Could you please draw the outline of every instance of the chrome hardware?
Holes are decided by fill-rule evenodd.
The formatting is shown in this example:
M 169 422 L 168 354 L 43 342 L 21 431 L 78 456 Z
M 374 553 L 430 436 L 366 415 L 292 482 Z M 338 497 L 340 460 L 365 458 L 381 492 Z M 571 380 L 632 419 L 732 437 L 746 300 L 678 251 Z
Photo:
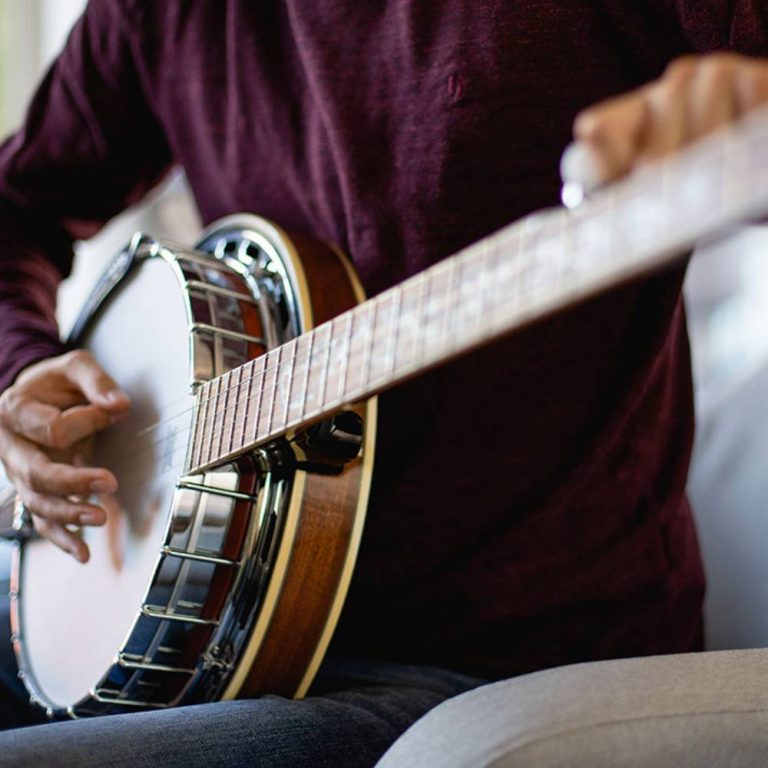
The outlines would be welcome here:
M 13 518 L 13 528 L 19 537 L 24 537 L 26 533 L 32 529 L 33 525 L 31 515 L 19 496 L 16 496 L 14 505 Z
M 364 425 L 359 415 L 353 411 L 343 411 L 298 433 L 291 442 L 296 454 L 296 467 L 307 472 L 328 475 L 339 475 L 344 469 L 345 464 L 358 456 L 362 447 L 364 438 Z
M 270 350 L 301 333 L 307 321 L 298 302 L 298 280 L 292 270 L 292 254 L 283 251 L 284 245 L 269 230 L 269 225 L 256 217 L 232 216 L 206 231 L 197 245 L 198 249 L 209 253 L 241 275 L 248 285 L 254 298 L 258 301 L 264 337 Z
M 177 488 L 195 491 L 206 494 L 239 500 L 250 501 L 256 501 L 255 497 L 249 494 L 233 491 L 219 487 L 209 486 L 203 484 L 182 480 L 177 484 Z
M 89 296 L 75 322 L 69 338 L 70 343 L 77 345 L 86 327 L 97 310 L 134 267 L 138 260 L 156 254 L 159 247 L 158 242 L 142 232 L 137 232 L 132 238 L 128 246 L 115 257 L 109 264 Z
M 109 689 L 100 688 L 93 691 L 92 696 L 95 701 L 99 703 L 123 706 L 131 708 L 139 708 L 144 709 L 148 708 L 155 709 L 163 709 L 168 708 L 169 704 L 161 703 L 149 702 L 145 700 L 130 699 L 119 695 Z
M 204 619 L 184 614 L 171 613 L 159 606 L 147 605 L 141 605 L 141 610 L 142 615 L 153 618 L 177 622 L 181 622 L 207 626 L 218 626 L 220 621 L 212 619 Z
M 118 654 L 118 664 L 125 668 L 161 672 L 175 673 L 191 675 L 196 673 L 195 669 L 186 668 L 141 661 L 142 657 L 134 654 L 129 654 L 122 652 Z
M 205 294 L 212 294 L 218 296 L 230 298 L 256 306 L 258 306 L 258 302 L 251 296 L 237 291 L 197 280 L 187 280 L 186 285 L 187 289 L 191 291 L 199 291 Z
M 220 672 L 226 672 L 230 670 L 234 667 L 234 661 L 232 657 L 232 648 L 223 649 L 219 646 L 215 644 L 208 652 L 203 655 L 203 664 L 208 669 L 214 669 Z
M 0 537 L 10 541 L 22 541 L 37 536 L 30 514 L 13 487 L 9 486 L 0 492 Z
M 190 333 L 206 333 L 218 337 L 251 343 L 266 348 L 265 339 L 234 331 L 228 330 L 204 323 L 197 322 L 190 325 Z
M 161 550 L 163 554 L 184 559 L 193 560 L 199 562 L 203 562 L 234 567 L 240 565 L 240 561 L 227 559 L 197 552 L 190 552 L 183 550 L 174 549 L 168 546 L 163 546 Z
M 363 421 L 359 415 L 353 411 L 343 411 L 331 417 L 310 427 L 306 434 L 306 443 L 309 448 L 333 460 L 344 462 L 350 461 L 359 455 L 364 440 L 363 427 Z

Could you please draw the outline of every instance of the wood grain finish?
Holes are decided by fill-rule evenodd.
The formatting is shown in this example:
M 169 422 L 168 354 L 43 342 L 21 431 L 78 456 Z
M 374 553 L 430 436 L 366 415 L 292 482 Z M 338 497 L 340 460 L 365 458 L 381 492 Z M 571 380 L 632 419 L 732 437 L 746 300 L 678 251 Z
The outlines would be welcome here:
M 286 561 L 277 563 L 265 600 L 265 610 L 272 610 L 264 629 L 257 623 L 241 663 L 224 698 L 255 696 L 267 692 L 288 696 L 303 695 L 309 685 L 332 634 L 348 584 L 361 532 L 373 459 L 373 434 L 375 430 L 375 402 L 356 405 L 354 409 L 364 420 L 369 438 L 362 456 L 346 464 L 340 474 L 333 476 L 297 471 L 282 547 L 291 544 Z M 342 257 L 324 244 L 304 237 L 291 239 L 301 258 L 308 294 L 304 299 L 311 301 L 314 323 L 321 323 L 354 306 L 363 297 Z

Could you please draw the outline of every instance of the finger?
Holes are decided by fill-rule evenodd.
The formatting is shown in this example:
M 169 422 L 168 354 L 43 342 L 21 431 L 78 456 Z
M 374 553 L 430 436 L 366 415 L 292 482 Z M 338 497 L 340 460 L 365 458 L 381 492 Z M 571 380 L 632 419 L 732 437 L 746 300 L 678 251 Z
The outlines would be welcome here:
M 80 537 L 62 525 L 43 519 L 33 515 L 33 521 L 35 528 L 39 534 L 82 563 L 86 563 L 89 559 L 90 554 L 88 547 Z
M 63 449 L 69 447 L 120 419 L 123 414 L 112 414 L 97 406 L 75 406 L 62 412 L 54 406 L 30 400 L 21 400 L 14 411 L 6 414 L 5 421 L 9 428 L 31 441 L 52 449 Z
M 9 392 L 3 400 L 0 410 L 0 418 L 3 424 L 11 431 L 22 435 L 35 442 L 42 442 L 48 438 L 47 433 L 50 424 L 61 416 L 61 411 L 55 406 L 37 401 L 32 399 L 19 389 L 13 392 Z
M 76 406 L 66 410 L 48 424 L 47 434 L 45 435 L 46 441 L 39 441 L 48 447 L 56 449 L 68 448 L 123 418 L 125 412 L 116 414 L 109 412 L 98 406 L 90 405 L 86 406 Z
M 738 100 L 736 84 L 737 69 L 734 65 L 733 57 L 713 57 L 703 62 L 697 72 L 691 88 L 689 112 L 690 112 L 690 139 L 701 137 L 731 122 L 738 113 Z
M 648 116 L 643 133 L 638 142 L 634 166 L 645 160 L 655 160 L 671 153 L 685 145 L 689 138 L 689 110 L 692 84 L 697 76 L 696 65 L 686 60 L 670 67 L 663 79 L 646 90 L 645 94 L 648 107 Z
M 77 350 L 61 357 L 68 379 L 79 388 L 90 402 L 112 412 L 118 412 L 127 410 L 130 404 L 128 397 L 121 391 L 116 383 L 101 367 L 89 352 L 82 350 Z
M 46 454 L 27 440 L 3 430 L 2 439 L 4 461 L 9 478 L 17 485 L 22 483 L 33 491 L 47 495 L 65 496 L 78 495 L 88 496 L 92 494 L 113 493 L 117 490 L 117 478 L 108 470 L 103 468 L 83 467 L 76 467 L 60 462 L 52 462 Z
M 631 168 L 648 119 L 648 105 L 645 91 L 641 89 L 603 103 L 582 112 L 577 118 L 574 125 L 574 133 L 576 140 L 589 146 L 591 153 L 599 166 L 598 171 L 601 178 L 605 181 L 611 181 L 627 173 Z
M 62 525 L 91 526 L 102 526 L 106 521 L 106 514 L 102 508 L 86 502 L 76 502 L 58 497 L 39 494 L 22 484 L 16 487 L 17 492 L 25 505 L 32 513 L 48 521 Z
M 61 463 L 49 463 L 41 470 L 32 471 L 29 485 L 34 490 L 39 493 L 64 497 L 75 496 L 85 496 L 115 493 L 118 485 L 117 481 L 113 474 L 106 469 L 98 468 L 80 468 Z
M 758 63 L 750 61 L 745 67 L 740 69 L 735 81 L 736 93 L 736 109 L 741 113 L 755 108 L 768 102 L 768 65 L 762 62 Z

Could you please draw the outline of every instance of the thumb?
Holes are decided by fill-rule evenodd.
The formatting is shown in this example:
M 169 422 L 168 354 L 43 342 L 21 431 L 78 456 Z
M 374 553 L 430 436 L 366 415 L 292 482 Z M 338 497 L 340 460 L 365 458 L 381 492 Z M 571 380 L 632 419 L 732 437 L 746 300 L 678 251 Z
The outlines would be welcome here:
M 649 120 L 648 88 L 646 87 L 600 103 L 579 114 L 574 124 L 574 135 L 577 141 L 587 145 L 599 164 L 603 182 L 613 181 L 630 171 L 637 158 L 643 134 Z
M 71 383 L 78 388 L 89 402 L 113 413 L 117 413 L 127 410 L 130 405 L 130 401 L 126 394 L 122 392 L 114 380 L 106 373 L 89 352 L 82 350 L 77 350 L 64 356 L 65 374 Z

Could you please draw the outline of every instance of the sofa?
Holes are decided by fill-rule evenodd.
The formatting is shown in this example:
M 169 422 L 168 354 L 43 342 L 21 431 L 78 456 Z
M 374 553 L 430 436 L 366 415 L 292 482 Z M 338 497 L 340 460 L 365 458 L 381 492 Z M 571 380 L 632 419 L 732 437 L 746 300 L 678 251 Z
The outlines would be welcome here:
M 626 768 L 767 768 L 768 760 L 768 617 L 768 354 L 718 386 L 699 393 L 697 437 L 688 491 L 694 506 L 708 583 L 705 609 L 707 652 L 587 663 L 542 671 L 478 688 L 441 704 L 410 728 L 387 752 L 376 768 Z

